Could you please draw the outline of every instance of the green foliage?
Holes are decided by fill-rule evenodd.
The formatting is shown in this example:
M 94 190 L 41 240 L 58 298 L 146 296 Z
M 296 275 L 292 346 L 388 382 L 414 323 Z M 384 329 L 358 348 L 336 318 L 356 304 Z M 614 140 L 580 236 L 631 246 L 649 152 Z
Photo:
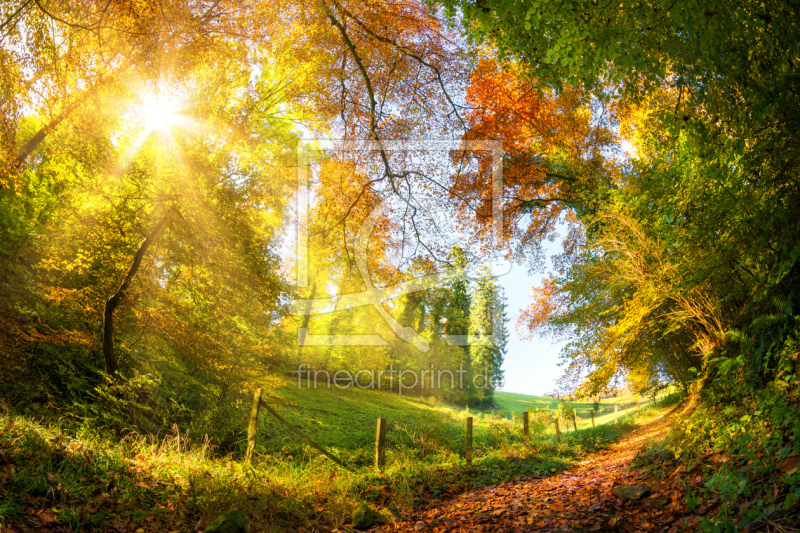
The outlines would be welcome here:
M 607 161 L 610 181 L 595 184 L 570 211 L 582 224 L 583 235 L 570 241 L 553 277 L 541 291 L 540 313 L 530 313 L 529 327 L 571 339 L 564 353 L 573 386 L 584 377 L 582 393 L 595 394 L 625 374 L 637 392 L 652 394 L 668 383 L 701 388 L 719 379 L 731 386 L 761 389 L 774 378 L 778 362 L 772 347 L 794 327 L 800 281 L 800 253 L 794 221 L 800 208 L 800 190 L 797 177 L 799 97 L 792 88 L 800 45 L 797 5 L 776 1 L 697 5 L 689 1 L 610 5 L 600 2 L 569 6 L 532 0 L 513 2 L 505 0 L 446 0 L 441 4 L 462 23 L 473 43 L 486 43 L 544 90 L 578 86 L 587 101 L 605 102 L 618 123 L 620 136 L 631 143 L 631 154 Z
M 529 418 L 530 432 L 531 430 L 533 436 L 543 435 L 552 427 L 553 415 L 548 408 L 538 408 L 530 411 Z
M 469 281 L 466 275 L 467 262 L 465 253 L 460 247 L 455 247 L 451 253 L 453 262 L 455 267 L 461 269 L 459 273 L 450 283 L 444 314 L 445 325 L 443 330 L 447 336 L 454 336 L 465 337 L 469 331 L 472 300 L 469 291 Z M 452 391 L 452 399 L 465 405 L 469 405 L 477 395 L 473 382 L 475 371 L 469 345 L 465 344 L 457 347 L 454 351 L 456 355 L 451 364 L 453 369 L 464 370 L 464 386 Z
M 0 393 L 10 404 L 25 410 L 44 409 L 82 416 L 117 429 L 136 427 L 162 434 L 175 423 L 213 429 L 212 417 L 224 415 L 256 368 L 278 361 L 283 349 L 279 327 L 285 308 L 288 285 L 279 269 L 279 227 L 295 176 L 283 170 L 293 162 L 298 139 L 286 103 L 284 80 L 271 55 L 270 68 L 251 72 L 270 52 L 231 48 L 223 42 L 192 54 L 172 50 L 175 69 L 149 70 L 152 48 L 130 34 L 128 40 L 115 31 L 96 41 L 86 27 L 62 34 L 64 20 L 90 17 L 91 3 L 78 7 L 60 2 L 49 8 L 65 18 L 56 20 L 39 11 L 4 12 L 5 28 L 0 81 L 2 126 L 3 154 L 0 163 L 0 312 L 6 327 L 0 342 L 0 352 L 16 372 L 0 372 Z M 114 353 L 120 362 L 121 380 L 106 390 L 98 389 L 102 364 L 100 345 L 104 302 L 118 288 L 144 238 L 168 211 L 175 214 L 157 235 L 115 314 Z M 187 100 L 168 126 L 156 132 L 143 116 L 143 108 L 167 97 Z M 117 45 L 131 51 L 125 66 L 99 59 Z M 15 157 L 37 134 L 44 139 L 20 166 Z M 141 23 L 138 14 L 114 12 L 114 26 Z M 176 29 L 194 15 L 184 10 L 170 14 Z M 136 414 L 136 401 L 160 413 Z M 148 373 L 159 385 L 133 384 Z M 38 96 L 31 100 L 31 84 L 37 85 Z
M 790 523 L 798 518 L 797 504 L 800 499 L 798 470 L 792 457 L 800 456 L 800 399 L 797 391 L 800 384 L 800 367 L 798 363 L 797 330 L 791 332 L 782 340 L 763 347 L 764 353 L 771 353 L 778 363 L 772 380 L 764 387 L 750 388 L 730 385 L 739 383 L 748 358 L 740 357 L 740 366 L 726 365 L 713 383 L 702 390 L 701 401 L 692 412 L 677 423 L 677 428 L 668 440 L 646 449 L 637 458 L 634 465 L 649 467 L 656 475 L 669 476 L 671 472 L 662 470 L 659 462 L 677 457 L 686 470 L 699 474 L 703 481 L 687 494 L 685 503 L 690 509 L 705 503 L 718 504 L 718 511 L 700 526 L 702 531 L 724 532 L 734 528 L 754 530 L 763 526 L 766 518 L 775 519 L 779 514 Z
M 484 266 L 478 274 L 479 278 L 472 296 L 472 308 L 470 312 L 470 321 L 469 334 L 487 336 L 492 334 L 494 341 L 490 344 L 479 343 L 474 341 L 470 349 L 471 366 L 476 384 L 479 386 L 474 395 L 477 400 L 472 402 L 483 405 L 492 405 L 496 384 L 501 382 L 503 374 L 502 366 L 506 353 L 508 338 L 505 296 L 497 283 L 497 278 L 491 275 L 490 269 Z
M 192 419 L 193 411 L 186 406 L 178 403 L 178 399 L 165 388 L 162 380 L 155 376 L 134 374 L 130 379 L 117 379 L 107 378 L 103 384 L 97 386 L 81 407 L 85 408 L 84 422 L 88 425 L 112 431 L 119 435 L 129 432 L 145 435 L 163 436 L 165 432 L 176 426 L 187 427 Z
M 565 401 L 561 401 L 559 405 L 559 417 L 563 420 L 568 422 L 572 422 L 573 417 L 576 413 L 575 409 L 571 403 Z
M 778 1 L 762 3 L 746 2 L 733 5 L 714 2 L 699 6 L 691 1 L 609 5 L 599 3 L 583 3 L 566 6 L 535 0 L 516 2 L 493 0 L 475 2 L 464 0 L 441 1 L 454 14 L 459 8 L 471 39 L 476 42 L 493 41 L 502 57 L 523 61 L 532 74 L 550 86 L 561 87 L 567 84 L 583 85 L 599 94 L 609 85 L 624 93 L 641 95 L 657 89 L 664 81 L 686 92 L 684 98 L 700 102 L 711 114 L 737 116 L 748 120 L 731 121 L 735 128 L 757 129 L 770 122 L 768 116 L 787 103 L 795 112 L 796 98 L 785 93 L 798 49 L 798 27 L 791 21 L 797 18 L 797 7 Z M 741 90 L 741 97 L 751 109 L 737 109 L 738 105 L 724 99 Z

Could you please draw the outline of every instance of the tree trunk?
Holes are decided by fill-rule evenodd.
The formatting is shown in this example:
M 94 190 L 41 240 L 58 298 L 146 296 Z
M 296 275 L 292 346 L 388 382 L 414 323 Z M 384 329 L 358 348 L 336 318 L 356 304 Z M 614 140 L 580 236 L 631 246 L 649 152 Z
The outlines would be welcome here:
M 103 336 L 102 341 L 105 366 L 106 374 L 113 375 L 118 371 L 117 360 L 114 354 L 113 321 L 113 313 L 119 304 L 141 264 L 143 258 L 147 250 L 173 212 L 174 208 L 171 208 L 151 231 L 140 246 L 135 255 L 131 267 L 115 293 L 107 299 L 104 310 L 103 321 Z

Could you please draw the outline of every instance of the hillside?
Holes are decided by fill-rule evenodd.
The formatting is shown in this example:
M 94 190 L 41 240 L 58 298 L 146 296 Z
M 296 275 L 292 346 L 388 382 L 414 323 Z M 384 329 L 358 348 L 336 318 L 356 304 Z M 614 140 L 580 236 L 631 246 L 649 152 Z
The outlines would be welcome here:
M 490 434 L 492 424 L 514 427 L 520 432 L 522 412 L 529 409 L 549 409 L 556 413 L 561 402 L 553 398 L 503 392 L 495 392 L 495 406 L 491 409 L 467 409 L 450 405 L 433 397 L 422 397 L 354 387 L 339 389 L 322 385 L 315 388 L 298 388 L 294 382 L 288 381 L 269 393 L 265 393 L 265 401 L 270 402 L 289 421 L 321 445 L 346 452 L 370 446 L 374 443 L 377 418 L 382 417 L 388 421 L 390 430 L 407 433 L 419 427 L 436 424 L 455 428 L 462 426 L 466 417 L 473 416 L 475 435 Z M 593 402 L 569 402 L 575 408 L 578 428 L 592 427 L 590 410 L 595 409 L 595 425 L 614 422 L 614 404 L 619 406 L 618 418 L 624 421 L 627 407 L 629 416 L 636 413 L 638 396 L 630 395 Z M 293 449 L 301 443 L 286 433 L 285 428 L 267 413 L 262 411 L 259 426 L 258 450 L 264 453 L 276 453 Z M 562 421 L 562 430 L 572 430 L 571 422 L 566 428 Z M 554 427 L 547 427 L 547 434 L 554 434 Z M 648 399 L 641 399 L 641 405 L 646 406 Z

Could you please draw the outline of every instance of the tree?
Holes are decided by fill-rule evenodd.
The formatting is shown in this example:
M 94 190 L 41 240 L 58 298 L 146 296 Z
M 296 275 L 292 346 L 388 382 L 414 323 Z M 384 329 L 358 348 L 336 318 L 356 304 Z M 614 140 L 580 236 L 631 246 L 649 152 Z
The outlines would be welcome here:
M 239 387 L 283 351 L 278 325 L 285 312 L 287 286 L 279 267 L 279 229 L 295 177 L 284 169 L 294 163 L 297 136 L 292 130 L 297 108 L 285 105 L 291 94 L 285 81 L 291 70 L 279 69 L 266 50 L 237 45 L 234 28 L 253 13 L 225 2 L 160 9 L 120 9 L 120 4 L 37 3 L 16 13 L 3 28 L 3 134 L 15 144 L 4 166 L 7 186 L 0 193 L 4 216 L 0 220 L 11 241 L 1 249 L 3 306 L 20 309 L 15 326 L 18 335 L 33 344 L 59 346 L 63 357 L 43 366 L 43 383 L 54 388 L 85 378 L 89 385 L 62 390 L 63 398 L 92 391 L 98 355 L 102 352 L 106 370 L 126 380 L 138 373 L 153 373 L 164 390 L 149 392 L 172 396 L 172 405 L 190 404 L 197 423 L 219 405 L 226 406 Z M 182 107 L 159 107 L 167 98 L 181 102 Z
M 475 376 L 484 376 L 485 381 L 475 392 L 475 396 L 480 403 L 487 405 L 492 403 L 496 383 L 501 382 L 503 374 L 502 365 L 506 354 L 507 338 L 507 325 L 506 304 L 502 289 L 497 284 L 497 279 L 485 265 L 478 273 L 477 285 L 473 292 L 469 334 L 473 336 L 493 336 L 493 343 L 487 344 L 474 340 L 470 348 L 471 367 Z
M 556 4 L 533 1 L 511 2 L 504 0 L 446 0 L 442 3 L 453 14 L 460 9 L 469 37 L 475 41 L 490 41 L 499 48 L 499 56 L 515 59 L 546 86 L 560 88 L 566 85 L 581 86 L 599 94 L 610 88 L 626 95 L 643 96 L 667 84 L 679 92 L 679 106 L 703 106 L 709 114 L 732 119 L 750 116 L 749 120 L 732 122 L 730 126 L 739 131 L 754 131 L 770 123 L 769 117 L 783 104 L 789 104 L 794 113 L 797 97 L 783 91 L 797 53 L 799 31 L 792 21 L 796 19 L 797 6 L 778 1 L 731 4 L 716 2 L 700 8 L 688 1 L 609 5 L 598 2 L 580 4 L 568 9 Z
M 443 316 L 445 339 L 452 339 L 448 344 L 454 344 L 454 356 L 450 363 L 452 371 L 462 371 L 463 380 L 460 384 L 460 388 L 454 396 L 457 401 L 467 404 L 472 400 L 474 393 L 472 382 L 474 371 L 472 367 L 469 346 L 465 341 L 468 335 L 470 320 L 471 297 L 469 291 L 469 283 L 466 273 L 467 260 L 464 251 L 458 247 L 454 247 L 451 254 L 454 266 L 460 270 L 449 282 L 447 298 Z
M 163 226 L 168 222 L 168 217 L 174 214 L 171 208 L 149 233 L 135 254 L 130 268 L 116 292 L 106 300 L 103 315 L 103 337 L 102 341 L 105 366 L 106 373 L 112 376 L 117 372 L 118 366 L 116 357 L 114 353 L 114 339 L 113 316 L 115 310 L 124 296 L 140 267 L 145 254 L 152 243 L 158 236 Z
M 2 79 L 3 103 L 0 109 L 4 124 L 4 143 L 11 149 L 4 156 L 0 176 L 8 183 L 16 183 L 25 165 L 47 137 L 64 126 L 82 129 L 82 143 L 87 147 L 103 139 L 99 126 L 113 127 L 121 114 L 118 104 L 120 99 L 131 95 L 131 87 L 158 83 L 166 70 L 174 80 L 185 81 L 215 46 L 220 51 L 230 47 L 230 37 L 242 19 L 251 15 L 246 11 L 233 9 L 233 4 L 223 1 L 204 8 L 187 5 L 156 9 L 141 6 L 129 9 L 122 4 L 95 1 L 77 2 L 25 2 L 18 8 L 9 4 L 3 11 L 2 39 L 11 46 L 3 46 Z M 20 130 L 20 109 L 29 108 L 40 112 L 40 121 L 32 131 Z M 85 128 L 81 124 L 93 124 L 95 128 Z M 20 143 L 17 134 L 25 135 Z
M 795 245 L 778 244 L 794 240 L 786 223 L 800 204 L 796 177 L 797 131 L 792 125 L 800 114 L 800 99 L 787 87 L 798 51 L 797 7 L 780 2 L 708 5 L 702 10 L 687 2 L 611 6 L 587 3 L 568 10 L 555 3 L 484 1 L 444 1 L 453 14 L 460 9 L 470 38 L 496 47 L 500 56 L 518 67 L 522 76 L 543 90 L 577 91 L 606 105 L 620 125 L 620 135 L 631 143 L 631 157 L 618 156 L 622 166 L 608 159 L 595 188 L 586 188 L 566 254 L 560 258 L 559 275 L 536 295 L 541 306 L 524 317 L 532 327 L 548 321 L 562 333 L 574 332 L 568 352 L 577 365 L 572 375 L 590 376 L 591 389 L 614 378 L 619 371 L 646 372 L 655 383 L 665 374 L 686 385 L 697 379 L 711 384 L 717 371 L 711 363 L 735 357 L 727 332 L 738 331 L 772 309 L 769 300 L 795 301 L 794 281 L 800 273 Z M 771 363 L 755 372 L 756 355 L 745 365 L 755 381 L 766 382 L 775 370 Z

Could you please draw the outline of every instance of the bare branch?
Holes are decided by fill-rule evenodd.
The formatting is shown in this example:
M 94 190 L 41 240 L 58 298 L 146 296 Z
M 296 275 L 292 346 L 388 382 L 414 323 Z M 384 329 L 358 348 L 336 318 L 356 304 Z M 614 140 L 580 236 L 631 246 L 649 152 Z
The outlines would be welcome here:
M 459 108 L 465 107 L 456 105 L 452 99 L 444 83 L 440 69 L 427 61 L 417 54 L 395 40 L 379 35 L 358 18 L 356 17 L 336 0 L 332 0 L 334 5 L 346 15 L 352 19 L 366 33 L 378 41 L 389 44 L 406 55 L 414 59 L 434 72 L 445 97 L 450 105 L 459 123 L 463 125 L 464 122 L 459 113 Z

